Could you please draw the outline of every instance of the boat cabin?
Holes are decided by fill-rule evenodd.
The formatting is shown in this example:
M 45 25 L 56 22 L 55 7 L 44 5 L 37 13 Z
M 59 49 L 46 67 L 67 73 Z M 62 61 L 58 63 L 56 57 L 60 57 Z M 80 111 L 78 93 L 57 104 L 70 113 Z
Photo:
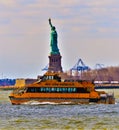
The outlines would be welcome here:
M 56 80 L 60 82 L 61 82 L 61 77 L 59 75 L 55 73 L 56 74 L 51 73 L 47 73 L 41 77 L 41 81 L 52 80 Z

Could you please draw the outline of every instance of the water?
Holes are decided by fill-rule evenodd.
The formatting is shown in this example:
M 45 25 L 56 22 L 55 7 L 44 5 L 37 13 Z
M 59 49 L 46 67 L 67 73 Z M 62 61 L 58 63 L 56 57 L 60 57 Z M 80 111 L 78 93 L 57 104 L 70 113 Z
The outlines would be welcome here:
M 119 128 L 119 100 L 117 97 L 116 101 L 116 104 L 111 105 L 99 104 L 79 105 L 40 105 L 36 104 L 26 105 L 11 105 L 11 104 L 8 98 L 10 91 L 0 91 L 0 130 L 45 130 L 49 129 L 56 130 L 61 130 L 65 129 L 72 130 L 118 130 Z

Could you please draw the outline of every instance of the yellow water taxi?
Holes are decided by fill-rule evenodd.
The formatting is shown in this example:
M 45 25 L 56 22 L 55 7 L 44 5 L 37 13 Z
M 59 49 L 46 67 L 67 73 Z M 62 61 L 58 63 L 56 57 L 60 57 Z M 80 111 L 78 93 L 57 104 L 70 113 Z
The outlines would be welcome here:
M 113 94 L 109 94 L 103 91 L 96 91 L 92 82 L 88 81 L 66 81 L 62 81 L 60 75 L 57 73 L 47 72 L 42 76 L 41 80 L 38 81 L 28 85 L 25 85 L 24 87 L 13 90 L 13 91 L 9 96 L 10 99 L 12 104 L 16 105 L 20 104 L 24 104 L 33 101 L 38 102 L 42 104 L 52 103 L 63 104 L 83 104 L 96 103 L 113 104 L 115 103 L 115 99 Z

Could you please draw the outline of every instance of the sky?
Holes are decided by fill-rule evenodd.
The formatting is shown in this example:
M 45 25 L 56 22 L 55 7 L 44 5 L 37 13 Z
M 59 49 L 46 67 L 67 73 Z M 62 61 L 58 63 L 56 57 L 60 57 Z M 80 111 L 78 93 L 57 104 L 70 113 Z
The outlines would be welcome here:
M 51 18 L 53 24 L 56 28 L 58 35 L 58 45 L 62 58 L 62 63 L 63 71 L 67 71 L 75 65 L 77 61 L 81 58 L 86 65 L 93 69 L 94 69 L 96 64 L 102 64 L 106 67 L 107 66 L 119 66 L 119 0 L 66 0 L 68 1 L 60 0 L 0 0 L 0 78 L 37 78 L 38 75 L 45 73 L 42 69 L 47 65 L 49 61 L 48 57 L 50 52 L 50 27 L 48 21 L 49 18 Z

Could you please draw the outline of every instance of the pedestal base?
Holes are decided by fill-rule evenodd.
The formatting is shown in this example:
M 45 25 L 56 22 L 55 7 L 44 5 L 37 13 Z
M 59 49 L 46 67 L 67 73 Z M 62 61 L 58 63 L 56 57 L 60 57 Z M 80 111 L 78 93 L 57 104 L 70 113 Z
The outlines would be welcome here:
M 50 71 L 55 72 L 62 72 L 61 59 L 62 58 L 60 54 L 51 54 L 49 57 L 49 66 L 48 71 L 49 71 L 52 72 Z

